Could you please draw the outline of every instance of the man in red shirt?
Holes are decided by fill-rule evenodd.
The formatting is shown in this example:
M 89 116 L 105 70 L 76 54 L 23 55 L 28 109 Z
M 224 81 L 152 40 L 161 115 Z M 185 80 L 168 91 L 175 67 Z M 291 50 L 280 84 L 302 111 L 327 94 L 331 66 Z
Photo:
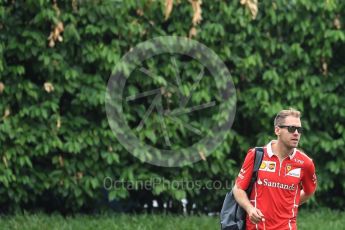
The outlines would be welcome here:
M 246 225 L 247 230 L 257 229 L 270 230 L 297 230 L 296 219 L 299 205 L 303 203 L 313 195 L 316 189 L 317 184 L 313 160 L 304 153 L 296 148 L 301 136 L 302 130 L 299 111 L 292 109 L 279 111 L 274 121 L 275 133 L 277 136 L 277 140 L 273 140 L 264 147 L 264 156 L 258 174 L 258 178 L 254 185 L 249 199 L 245 191 L 249 184 L 252 174 L 254 162 L 255 149 L 250 149 L 248 152 L 233 189 L 233 193 L 236 200 L 247 212 Z

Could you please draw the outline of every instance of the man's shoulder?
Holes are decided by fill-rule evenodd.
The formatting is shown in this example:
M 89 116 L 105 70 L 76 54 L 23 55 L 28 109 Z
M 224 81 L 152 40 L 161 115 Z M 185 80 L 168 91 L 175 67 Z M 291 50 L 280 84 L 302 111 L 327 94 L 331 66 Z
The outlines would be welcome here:
M 305 163 L 309 164 L 313 164 L 313 162 L 312 158 L 307 155 L 304 151 L 300 149 L 296 149 L 296 153 L 295 158 L 298 160 L 300 160 L 304 162 Z
M 265 155 L 266 151 L 267 153 L 266 146 L 261 146 L 263 147 L 259 146 L 257 147 L 252 147 L 248 149 L 247 155 L 254 156 L 256 153 L 257 148 L 262 148 L 264 152 Z

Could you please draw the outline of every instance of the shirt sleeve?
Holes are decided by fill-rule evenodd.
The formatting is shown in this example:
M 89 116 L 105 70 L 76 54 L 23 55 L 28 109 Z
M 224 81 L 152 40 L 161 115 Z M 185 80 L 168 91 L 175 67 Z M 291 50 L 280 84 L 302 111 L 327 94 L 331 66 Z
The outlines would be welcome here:
M 315 167 L 313 161 L 309 161 L 311 162 L 306 166 L 305 171 L 303 175 L 302 182 L 303 189 L 306 194 L 309 195 L 316 191 L 317 183 L 317 179 L 315 171 Z
M 250 149 L 247 153 L 247 154 L 241 169 L 236 180 L 236 183 L 237 187 L 243 190 L 245 190 L 248 188 L 252 175 L 254 164 L 254 156 L 255 152 L 254 149 Z

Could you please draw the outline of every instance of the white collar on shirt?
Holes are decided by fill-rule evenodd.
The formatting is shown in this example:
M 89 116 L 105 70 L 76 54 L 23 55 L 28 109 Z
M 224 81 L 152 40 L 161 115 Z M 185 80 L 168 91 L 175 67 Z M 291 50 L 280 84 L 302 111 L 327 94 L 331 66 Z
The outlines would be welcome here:
M 274 140 L 270 141 L 267 145 L 267 152 L 269 157 L 271 158 L 274 154 L 272 150 L 272 143 L 278 142 L 276 141 L 278 140 Z M 292 154 L 289 155 L 290 159 L 291 159 L 295 156 L 296 152 L 296 148 L 295 147 L 292 153 Z

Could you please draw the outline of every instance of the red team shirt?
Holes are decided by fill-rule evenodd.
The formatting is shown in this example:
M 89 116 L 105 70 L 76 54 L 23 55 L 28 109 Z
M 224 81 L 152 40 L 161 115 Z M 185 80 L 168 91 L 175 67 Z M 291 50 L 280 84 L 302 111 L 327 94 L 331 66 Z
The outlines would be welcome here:
M 264 147 L 264 156 L 258 174 L 257 180 L 250 195 L 249 199 L 253 206 L 257 208 L 263 213 L 265 220 L 260 222 L 256 225 L 249 221 L 247 214 L 246 221 L 246 230 L 258 229 L 269 230 L 297 230 L 296 219 L 300 197 L 300 191 L 302 188 L 307 195 L 312 194 L 315 190 L 317 185 L 314 165 L 312 159 L 302 152 L 295 148 L 292 154 L 288 156 L 280 162 L 277 156 L 272 153 L 272 140 L 268 145 Z M 250 149 L 248 152 L 242 167 L 236 181 L 237 186 L 245 191 L 249 185 L 252 174 L 254 162 L 255 149 Z

